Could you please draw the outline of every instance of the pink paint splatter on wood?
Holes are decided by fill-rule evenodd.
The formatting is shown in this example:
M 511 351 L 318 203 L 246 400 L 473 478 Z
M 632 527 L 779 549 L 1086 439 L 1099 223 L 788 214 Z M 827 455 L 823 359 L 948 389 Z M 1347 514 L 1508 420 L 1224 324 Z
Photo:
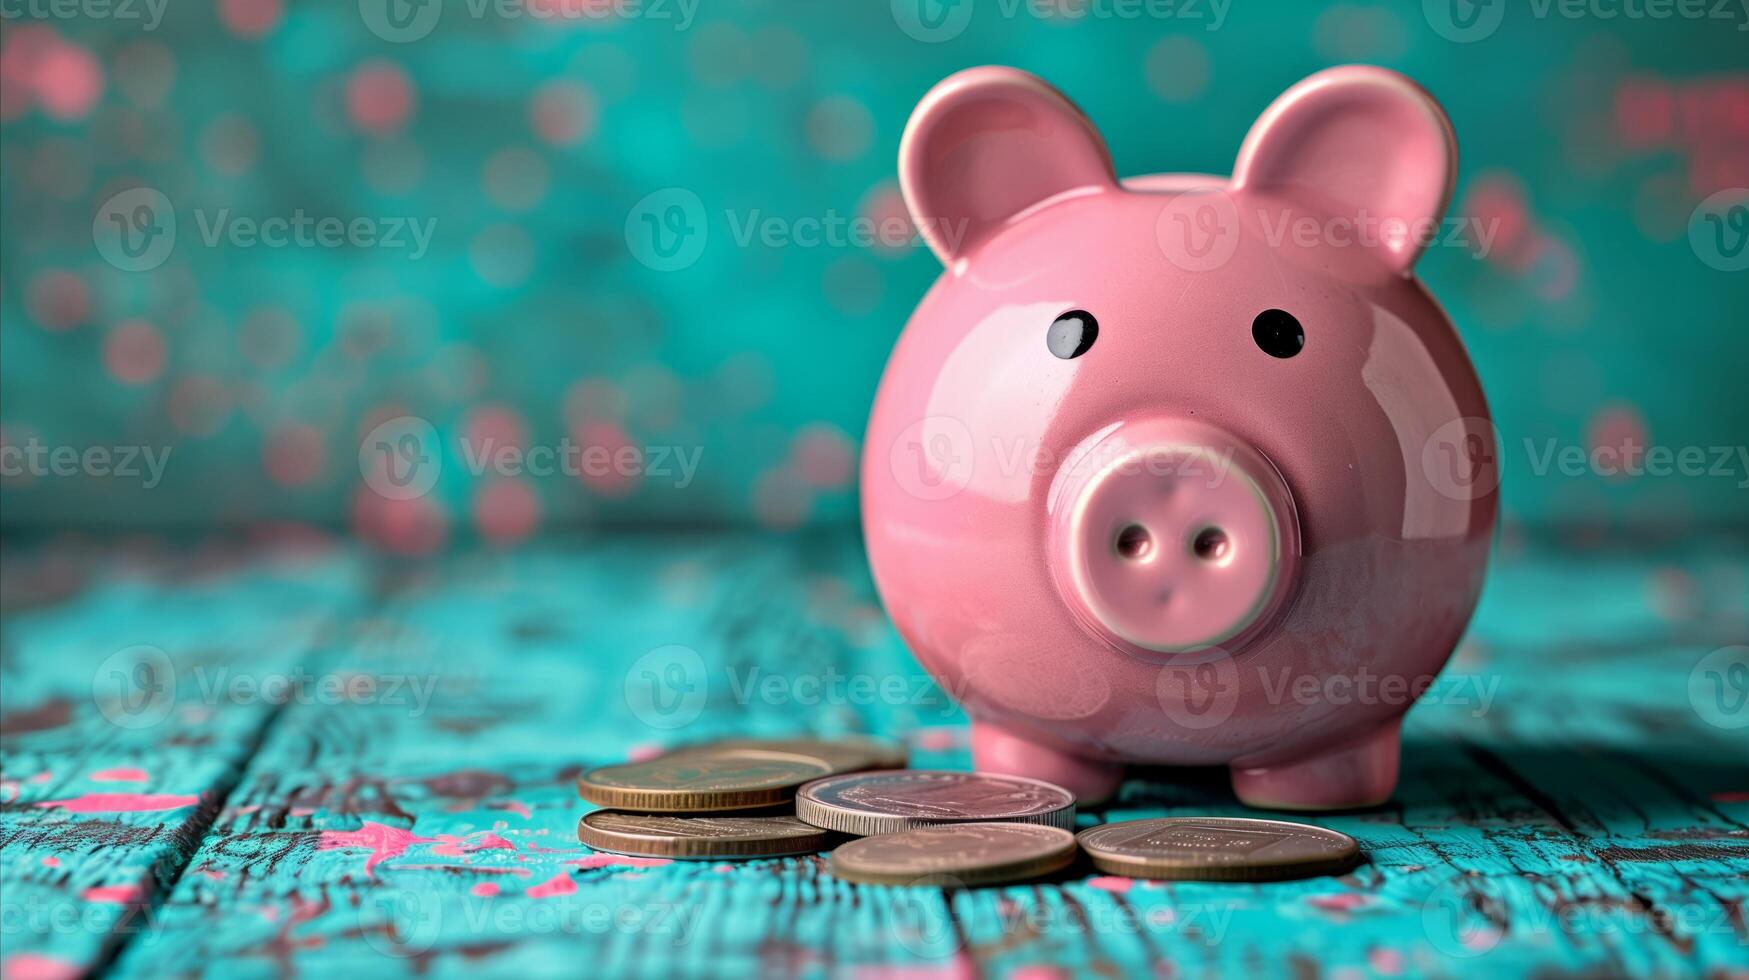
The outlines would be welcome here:
M 517 800 L 506 800 L 504 801 L 491 801 L 486 804 L 489 809 L 500 809 L 515 813 L 525 818 L 532 818 L 532 811 L 528 804 Z
M 52 856 L 47 856 L 42 859 L 41 864 L 45 867 L 60 867 L 62 862 L 58 857 Z
M 79 965 L 53 957 L 32 953 L 17 953 L 0 960 L 0 975 L 7 980 L 70 980 L 81 975 L 83 971 Z
M 525 893 L 529 898 L 543 899 L 577 892 L 576 882 L 567 873 L 560 873 L 547 881 L 529 888 Z
M 1376 948 L 1368 952 L 1368 961 L 1370 966 L 1380 974 L 1391 976 L 1400 975 L 1405 969 L 1405 958 L 1399 950 L 1384 948 Z
M 1113 876 L 1099 876 L 1087 880 L 1086 884 L 1090 887 L 1118 894 L 1127 893 L 1133 886 L 1133 880 L 1128 878 Z
M 124 884 L 122 885 L 96 886 L 85 889 L 80 895 L 86 902 L 100 902 L 126 904 L 139 901 L 144 895 L 138 884 Z
M 1308 899 L 1309 904 L 1323 911 L 1347 913 L 1368 905 L 1368 900 L 1366 896 L 1355 893 L 1338 893 L 1333 894 L 1314 896 Z
M 117 767 L 102 770 L 92 773 L 88 778 L 93 781 L 100 782 L 146 782 L 149 777 L 145 770 L 135 767 Z
M 612 866 L 643 867 L 657 867 L 672 863 L 670 859 L 637 857 L 606 854 L 596 854 L 588 857 L 567 862 L 565 863 L 587 869 L 595 869 Z
M 497 834 L 486 832 L 463 836 L 455 835 L 419 836 L 408 830 L 366 820 L 360 830 L 354 831 L 323 831 L 318 846 L 320 850 L 359 847 L 370 850 L 365 867 L 367 873 L 374 874 L 374 868 L 383 860 L 400 857 L 414 844 L 434 844 L 431 853 L 443 856 L 459 856 L 484 850 L 515 849 L 515 845 Z
M 858 980 L 968 980 L 982 975 L 965 951 L 961 949 L 949 963 L 938 965 L 878 965 L 859 967 L 855 974 Z
M 497 897 L 501 892 L 501 888 L 496 882 L 482 882 L 474 885 L 470 889 L 470 894 L 477 897 Z
M 1723 803 L 1738 803 L 1749 802 L 1749 791 L 1728 791 L 1713 794 L 1711 798 L 1713 801 Z
M 412 845 L 418 843 L 435 843 L 437 839 L 415 835 L 411 831 L 366 820 L 358 831 L 322 831 L 318 846 L 318 850 L 327 850 L 358 847 L 367 849 L 371 852 L 365 863 L 366 874 L 374 874 L 374 867 L 383 860 L 400 856 Z
M 38 808 L 60 807 L 70 812 L 81 813 L 104 812 L 141 812 L 170 810 L 196 805 L 199 801 L 199 796 L 191 794 L 156 794 L 92 793 L 72 798 L 44 801 L 34 804 Z
M 440 843 L 431 850 L 433 854 L 445 856 L 461 856 L 465 854 L 483 850 L 502 849 L 515 850 L 515 845 L 495 833 L 483 832 L 477 835 L 470 835 L 466 837 L 451 835 L 438 835 Z

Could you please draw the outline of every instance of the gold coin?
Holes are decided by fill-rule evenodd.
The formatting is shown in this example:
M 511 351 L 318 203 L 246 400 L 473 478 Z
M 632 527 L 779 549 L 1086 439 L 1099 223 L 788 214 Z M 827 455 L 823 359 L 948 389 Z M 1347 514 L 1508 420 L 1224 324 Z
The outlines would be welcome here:
M 861 838 L 842 845 L 833 852 L 830 865 L 833 875 L 843 880 L 871 884 L 902 884 L 927 883 L 939 886 L 975 886 L 1030 880 L 1062 869 L 1073 861 L 1077 848 L 1074 835 L 1065 829 L 1034 824 L 976 822 L 944 825 Z
M 866 736 L 853 735 L 832 737 L 801 736 L 786 738 L 734 738 L 678 747 L 667 755 L 695 754 L 723 749 L 756 749 L 802 755 L 825 760 L 833 766 L 833 774 L 882 769 L 903 769 L 908 762 L 908 753 L 902 745 Z
M 627 855 L 688 860 L 723 859 L 749 859 L 809 854 L 828 849 L 837 836 L 787 815 L 758 815 L 712 814 L 692 816 L 639 814 L 618 810 L 597 810 L 582 817 L 578 832 L 580 841 L 591 848 Z
M 817 757 L 758 749 L 719 748 L 707 751 L 666 755 L 645 762 L 599 767 L 578 777 L 578 789 L 584 799 L 602 806 L 645 812 L 706 812 L 766 807 L 791 801 L 799 785 L 834 771 L 831 763 Z
M 1346 835 L 1323 828 L 1291 822 L 1251 818 L 1181 817 L 1124 821 L 1082 830 L 1077 839 L 1095 867 L 1109 874 L 1147 879 L 1227 881 L 1273 881 L 1343 873 L 1355 866 L 1361 857 L 1358 842 Z

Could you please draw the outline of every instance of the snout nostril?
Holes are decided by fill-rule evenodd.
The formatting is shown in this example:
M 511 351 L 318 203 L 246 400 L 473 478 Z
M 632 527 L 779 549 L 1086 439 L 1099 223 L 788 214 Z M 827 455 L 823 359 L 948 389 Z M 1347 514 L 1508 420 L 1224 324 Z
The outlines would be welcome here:
M 1153 545 L 1151 536 L 1145 528 L 1136 524 L 1129 524 L 1120 529 L 1115 540 L 1115 547 L 1119 555 L 1128 560 L 1137 561 L 1145 559 L 1151 552 Z
M 1207 527 L 1198 532 L 1192 542 L 1192 548 L 1197 557 L 1205 561 L 1216 562 L 1224 561 L 1230 551 L 1230 542 L 1224 531 L 1216 527 Z

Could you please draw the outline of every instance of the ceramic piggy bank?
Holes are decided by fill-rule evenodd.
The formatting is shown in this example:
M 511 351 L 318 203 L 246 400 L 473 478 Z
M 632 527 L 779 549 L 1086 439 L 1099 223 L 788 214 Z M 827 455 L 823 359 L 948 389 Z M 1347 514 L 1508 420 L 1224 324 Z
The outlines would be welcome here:
M 1480 386 L 1452 323 L 1412 273 L 1419 254 L 1441 235 L 1456 164 L 1454 134 L 1440 106 L 1417 85 L 1387 70 L 1347 66 L 1313 75 L 1282 95 L 1250 128 L 1230 178 L 1175 173 L 1119 180 L 1098 130 L 1056 90 L 1018 70 L 983 67 L 946 78 L 916 108 L 901 143 L 900 184 L 915 224 L 946 267 L 900 336 L 878 391 L 862 460 L 863 516 L 872 569 L 887 610 L 919 660 L 969 711 L 976 767 L 1055 781 L 1092 803 L 1113 794 L 1126 765 L 1225 765 L 1243 802 L 1277 809 L 1351 808 L 1384 802 L 1397 779 L 1400 721 L 1451 655 L 1477 601 L 1497 511 L 1495 440 Z

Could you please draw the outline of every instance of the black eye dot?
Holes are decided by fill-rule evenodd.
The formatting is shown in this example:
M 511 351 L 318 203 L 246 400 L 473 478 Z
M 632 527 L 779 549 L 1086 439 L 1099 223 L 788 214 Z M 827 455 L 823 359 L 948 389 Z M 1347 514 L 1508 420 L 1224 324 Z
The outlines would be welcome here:
M 1081 310 L 1073 310 L 1063 314 L 1052 323 L 1047 334 L 1047 344 L 1052 354 L 1059 358 L 1068 359 L 1079 357 L 1092 347 L 1098 335 L 1098 323 L 1091 314 Z
M 1300 352 L 1304 345 L 1305 340 L 1303 328 L 1296 318 L 1285 311 L 1277 309 L 1268 309 L 1257 315 L 1252 326 L 1253 338 L 1260 349 L 1271 356 L 1278 358 L 1291 358 Z

